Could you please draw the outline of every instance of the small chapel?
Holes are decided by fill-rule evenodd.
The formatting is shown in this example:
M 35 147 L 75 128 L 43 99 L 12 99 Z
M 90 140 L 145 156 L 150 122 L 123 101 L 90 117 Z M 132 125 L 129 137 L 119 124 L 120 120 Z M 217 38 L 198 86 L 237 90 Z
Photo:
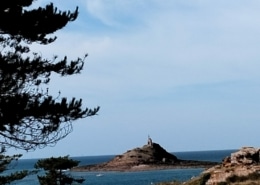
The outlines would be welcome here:
M 149 146 L 153 146 L 153 143 L 151 138 L 148 134 L 148 140 L 147 145 Z

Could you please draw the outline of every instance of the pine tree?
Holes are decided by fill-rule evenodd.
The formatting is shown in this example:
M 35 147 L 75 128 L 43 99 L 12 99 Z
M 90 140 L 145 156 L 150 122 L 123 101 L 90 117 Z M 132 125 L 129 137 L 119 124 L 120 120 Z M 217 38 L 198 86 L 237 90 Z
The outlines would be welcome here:
M 19 154 L 10 156 L 8 155 L 4 155 L 5 151 L 5 150 L 3 147 L 0 152 L 0 174 L 7 170 L 7 169 L 12 168 L 11 162 L 16 161 L 23 155 Z M 2 185 L 9 184 L 14 181 L 22 179 L 27 176 L 27 175 L 31 173 L 26 170 L 21 170 L 23 171 L 17 171 L 13 173 L 2 175 L 0 175 L 0 184 Z
M 38 176 L 38 179 L 41 185 L 70 185 L 74 183 L 76 183 L 80 184 L 84 182 L 84 178 L 75 178 L 64 172 L 64 170 L 68 170 L 79 165 L 79 161 L 73 160 L 74 159 L 69 159 L 69 155 L 64 157 L 60 157 L 56 158 L 53 157 L 45 159 L 38 160 L 34 167 L 37 169 L 43 169 L 47 172 L 45 176 Z
M 48 89 L 42 91 L 42 86 L 49 84 L 51 74 L 56 73 L 64 77 L 82 72 L 86 56 L 69 62 L 66 56 L 62 59 L 55 58 L 51 59 L 44 58 L 39 54 L 32 51 L 31 44 L 36 43 L 45 45 L 50 44 L 56 40 L 56 36 L 50 37 L 56 31 L 63 28 L 70 22 L 75 20 L 78 15 L 78 7 L 73 12 L 67 11 L 60 11 L 51 3 L 46 6 L 32 9 L 33 0 L 2 0 L 0 3 L 0 145 L 3 147 L 13 147 L 28 150 L 32 150 L 38 147 L 43 147 L 50 144 L 54 144 L 61 139 L 68 135 L 72 130 L 72 121 L 98 114 L 99 106 L 93 109 L 83 108 L 81 99 L 72 98 L 70 101 L 65 97 L 55 98 L 48 93 Z

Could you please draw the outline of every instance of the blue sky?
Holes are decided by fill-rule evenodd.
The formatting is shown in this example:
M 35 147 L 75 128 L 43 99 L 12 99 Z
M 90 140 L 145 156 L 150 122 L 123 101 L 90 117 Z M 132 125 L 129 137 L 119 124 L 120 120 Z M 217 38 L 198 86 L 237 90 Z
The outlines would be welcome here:
M 78 4 L 80 13 L 77 20 L 56 33 L 58 39 L 54 44 L 47 46 L 32 45 L 35 51 L 40 51 L 43 56 L 50 57 L 54 55 L 62 56 L 66 55 L 71 59 L 88 53 L 84 70 L 81 74 L 66 78 L 59 78 L 54 75 L 50 85 L 50 91 L 54 94 L 60 90 L 63 96 L 83 98 L 85 105 L 91 108 L 100 105 L 101 109 L 98 116 L 84 119 L 75 122 L 73 132 L 54 147 L 48 147 L 27 153 L 23 152 L 25 158 L 33 158 L 68 155 L 77 156 L 120 154 L 130 149 L 144 145 L 149 134 L 153 140 L 169 151 L 186 151 L 232 149 L 248 146 L 259 147 L 260 109 L 260 13 L 260 1 L 256 0 L 184 0 L 85 0 L 67 2 L 55 1 L 54 4 L 62 9 L 73 9 Z M 18 149 L 13 153 L 22 153 Z M 40 4 L 47 1 L 36 1 Z

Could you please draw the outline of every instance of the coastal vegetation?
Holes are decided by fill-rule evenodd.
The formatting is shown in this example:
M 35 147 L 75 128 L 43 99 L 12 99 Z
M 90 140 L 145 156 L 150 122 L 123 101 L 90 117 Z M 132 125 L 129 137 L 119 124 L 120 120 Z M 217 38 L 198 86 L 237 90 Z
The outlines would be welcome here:
M 5 151 L 5 150 L 3 147 L 2 150 L 0 152 L 0 173 L 3 173 L 8 167 L 13 162 L 18 160 L 21 156 L 20 154 L 8 156 L 9 155 L 4 155 Z M 14 173 L 7 175 L 0 175 L 0 185 L 9 184 L 14 181 L 22 179 L 30 173 L 26 170 L 21 170 L 23 171 L 17 171 Z
M 100 107 L 92 109 L 83 107 L 82 103 L 82 99 L 73 98 L 69 100 L 65 97 L 61 97 L 61 93 L 57 92 L 54 96 L 50 94 L 48 86 L 51 80 L 52 75 L 56 74 L 61 77 L 65 77 L 78 74 L 82 71 L 87 54 L 74 60 L 68 60 L 67 56 L 60 58 L 56 56 L 50 59 L 44 58 L 39 51 L 35 51 L 31 48 L 32 44 L 48 45 L 56 41 L 56 36 L 52 35 L 58 30 L 62 29 L 70 22 L 74 21 L 78 15 L 78 7 L 73 11 L 58 11 L 57 7 L 50 3 L 44 7 L 32 8 L 34 0 L 7 0 L 1 1 L 0 12 L 0 84 L 0 143 L 2 147 L 13 147 L 26 150 L 32 150 L 54 144 L 72 132 L 72 121 L 96 115 Z
M 45 159 L 38 160 L 34 167 L 37 169 L 44 169 L 46 173 L 44 174 L 46 175 L 39 176 L 38 174 L 38 178 L 40 185 L 70 185 L 74 183 L 81 184 L 85 181 L 83 178 L 75 178 L 68 174 L 66 174 L 66 170 L 69 170 L 74 167 L 78 166 L 79 162 L 75 160 L 69 159 L 69 155 L 64 157 L 59 157 L 55 158 L 53 157 Z
M 227 178 L 226 182 L 220 182 L 219 185 L 256 185 L 260 184 L 260 176 L 259 172 L 255 172 L 251 173 L 245 176 L 241 176 L 235 175 L 232 176 Z

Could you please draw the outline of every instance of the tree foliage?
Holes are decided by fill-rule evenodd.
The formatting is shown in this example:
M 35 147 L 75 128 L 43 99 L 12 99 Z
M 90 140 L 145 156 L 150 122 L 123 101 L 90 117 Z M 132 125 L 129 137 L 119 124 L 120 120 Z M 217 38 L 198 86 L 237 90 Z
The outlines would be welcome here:
M 43 147 L 50 144 L 54 144 L 59 140 L 67 136 L 72 130 L 72 121 L 90 116 L 96 115 L 99 109 L 99 107 L 93 109 L 83 108 L 82 100 L 74 98 L 69 100 L 65 97 L 56 98 L 48 93 L 48 88 L 42 91 L 42 87 L 48 85 L 50 81 L 51 74 L 56 73 L 63 77 L 80 73 L 84 65 L 85 57 L 69 61 L 65 55 L 62 60 L 55 57 L 52 59 L 47 59 L 31 49 L 31 43 L 46 44 L 50 44 L 56 40 L 56 36 L 50 36 L 56 31 L 63 28 L 68 23 L 75 20 L 78 15 L 78 7 L 73 12 L 67 11 L 60 11 L 51 3 L 44 7 L 34 8 L 30 8 L 34 0 L 3 0 L 0 4 L 0 144 L 5 147 L 14 147 L 27 150 L 35 149 L 37 147 Z
M 20 171 L 16 171 L 16 172 L 4 175 L 2 174 L 3 172 L 7 170 L 7 169 L 12 167 L 11 164 L 11 162 L 16 161 L 23 155 L 19 154 L 10 156 L 8 155 L 4 155 L 5 151 L 6 150 L 2 148 L 0 152 L 0 175 L 0 183 L 2 185 L 9 184 L 14 181 L 22 179 L 30 173 L 26 170 Z
M 67 175 L 64 171 L 72 168 L 78 166 L 79 162 L 71 159 L 67 156 L 63 157 L 61 157 L 55 158 L 53 157 L 45 159 L 38 160 L 34 167 L 37 169 L 43 169 L 47 172 L 45 176 L 38 176 L 38 179 L 41 185 L 70 185 L 73 183 L 78 183 L 80 184 L 84 182 L 84 178 L 74 178 L 68 174 Z

